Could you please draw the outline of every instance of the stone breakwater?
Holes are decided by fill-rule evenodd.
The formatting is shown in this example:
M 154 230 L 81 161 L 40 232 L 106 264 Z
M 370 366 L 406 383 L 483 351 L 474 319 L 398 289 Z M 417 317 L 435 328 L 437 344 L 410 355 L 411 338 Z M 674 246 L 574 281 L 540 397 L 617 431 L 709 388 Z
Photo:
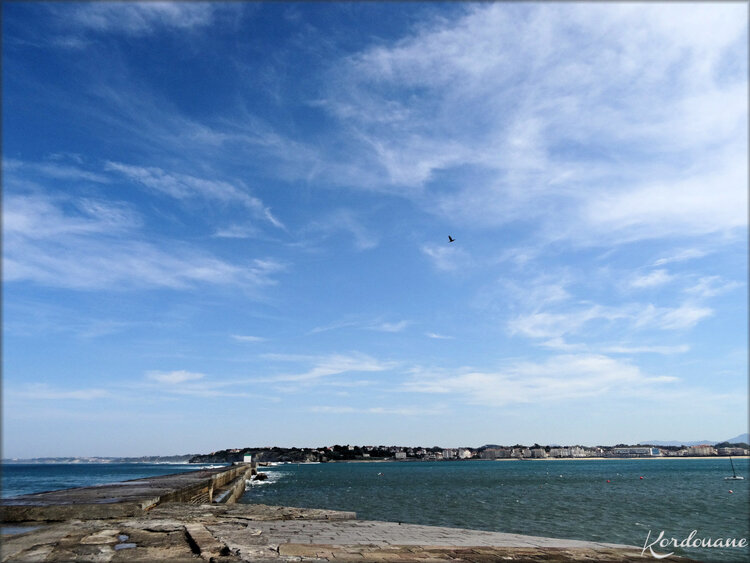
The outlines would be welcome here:
M 293 561 L 451 561 L 484 562 L 505 560 L 526 561 L 628 561 L 642 556 L 639 547 L 441 527 L 410 525 L 391 522 L 357 521 L 354 512 L 346 512 L 261 505 L 233 504 L 231 499 L 253 470 L 248 465 L 234 468 L 144 479 L 97 487 L 74 489 L 8 499 L 2 503 L 3 532 L 0 561 L 112 561 L 270 562 Z M 227 498 L 229 504 L 216 502 L 217 498 Z
M 79 519 L 108 518 L 137 515 L 160 504 L 171 502 L 194 504 L 211 503 L 218 499 L 225 503 L 234 503 L 244 492 L 246 479 L 256 472 L 254 464 L 239 464 L 232 466 L 138 479 L 90 487 L 66 489 L 55 491 L 31 494 L 1 500 L 0 505 L 0 517 L 3 523 L 37 521 L 57 521 L 75 518 Z

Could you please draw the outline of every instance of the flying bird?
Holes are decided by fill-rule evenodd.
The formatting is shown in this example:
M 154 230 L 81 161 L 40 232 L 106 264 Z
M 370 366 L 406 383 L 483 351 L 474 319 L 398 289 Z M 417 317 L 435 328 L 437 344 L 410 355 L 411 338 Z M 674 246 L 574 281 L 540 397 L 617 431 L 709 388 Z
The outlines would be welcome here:
M 456 239 L 452 238 L 449 234 L 449 243 L 456 241 L 454 240 Z

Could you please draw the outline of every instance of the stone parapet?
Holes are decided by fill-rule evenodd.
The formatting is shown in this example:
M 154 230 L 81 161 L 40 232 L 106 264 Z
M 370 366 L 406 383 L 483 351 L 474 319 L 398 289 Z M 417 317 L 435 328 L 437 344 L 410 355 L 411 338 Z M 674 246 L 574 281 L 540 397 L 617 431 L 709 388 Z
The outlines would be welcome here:
M 248 464 L 220 468 L 200 470 L 176 474 L 139 479 L 91 487 L 77 488 L 25 495 L 3 500 L 0 504 L 0 521 L 8 523 L 31 521 L 60 521 L 72 519 L 116 518 L 136 515 L 161 503 L 176 502 L 191 504 L 202 504 L 211 503 L 217 494 L 232 489 L 225 501 L 234 502 L 241 494 L 240 489 L 244 490 L 245 480 L 253 470 L 253 466 Z

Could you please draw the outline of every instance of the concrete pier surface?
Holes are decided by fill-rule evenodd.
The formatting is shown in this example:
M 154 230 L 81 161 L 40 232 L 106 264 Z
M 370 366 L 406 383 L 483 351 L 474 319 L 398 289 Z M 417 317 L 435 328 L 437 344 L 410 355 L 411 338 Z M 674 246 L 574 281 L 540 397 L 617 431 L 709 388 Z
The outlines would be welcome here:
M 0 561 L 170 561 L 257 562 L 316 561 L 320 562 L 361 561 L 417 562 L 454 561 L 477 562 L 508 561 L 629 561 L 641 557 L 641 548 L 620 545 L 451 528 L 356 520 L 354 513 L 260 505 L 193 505 L 181 503 L 165 503 L 134 517 L 83 520 L 79 519 L 47 523 L 35 522 L 29 531 L 19 533 L 19 526 L 3 537 Z
M 201 500 L 216 497 L 216 491 L 230 491 L 233 496 L 249 471 L 246 467 L 144 479 L 110 485 L 31 495 L 2 501 L 3 526 L 0 561 L 102 561 L 237 562 L 336 561 L 408 562 L 463 561 L 467 562 L 514 561 L 627 561 L 643 558 L 640 547 L 453 528 L 357 520 L 353 512 L 247 504 L 227 504 Z M 125 512 L 117 505 L 128 505 Z

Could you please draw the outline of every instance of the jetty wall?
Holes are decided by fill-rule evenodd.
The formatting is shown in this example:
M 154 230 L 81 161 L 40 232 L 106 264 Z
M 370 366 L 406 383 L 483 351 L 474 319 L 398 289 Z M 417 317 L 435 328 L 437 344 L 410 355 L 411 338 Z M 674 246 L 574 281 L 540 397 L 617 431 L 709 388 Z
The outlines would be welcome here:
M 249 478 L 254 468 L 252 466 L 243 464 L 230 467 L 226 470 L 211 476 L 210 478 L 191 485 L 182 487 L 161 496 L 158 502 L 181 502 L 191 504 L 205 504 L 214 502 L 214 499 L 229 488 L 233 490 L 241 488 L 244 493 L 245 480 Z M 221 501 L 227 503 L 236 501 L 240 497 L 230 494 L 223 497 Z
M 254 464 L 238 464 L 228 467 L 199 470 L 90 487 L 78 488 L 25 495 L 1 500 L 0 505 L 0 521 L 6 523 L 41 521 L 60 521 L 72 519 L 113 518 L 138 515 L 158 505 L 166 503 L 205 504 L 216 502 L 233 503 L 243 495 L 246 482 L 256 470 Z

